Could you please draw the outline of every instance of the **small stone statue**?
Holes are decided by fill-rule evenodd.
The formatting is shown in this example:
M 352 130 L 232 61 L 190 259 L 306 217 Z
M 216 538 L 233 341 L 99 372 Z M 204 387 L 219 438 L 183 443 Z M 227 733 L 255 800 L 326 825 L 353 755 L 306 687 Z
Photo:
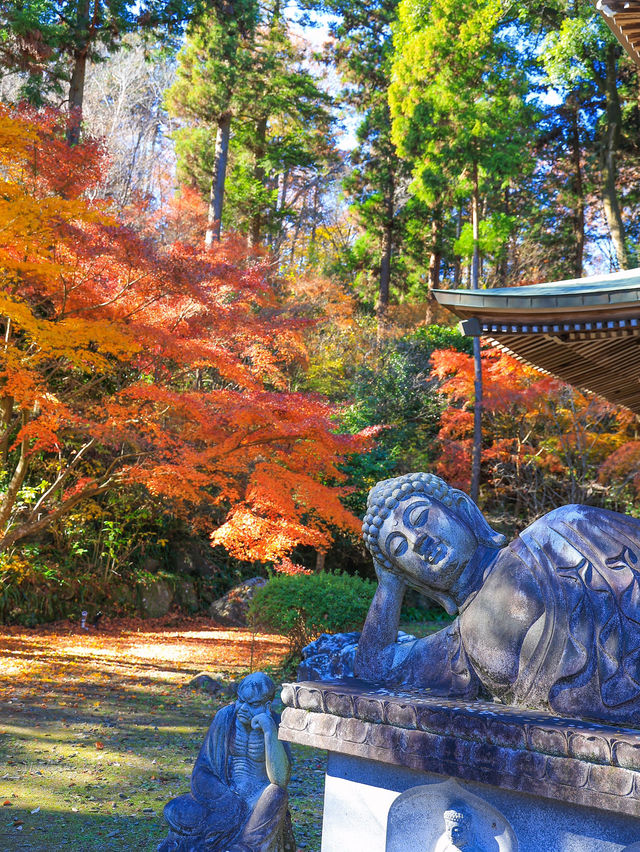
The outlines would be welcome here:
M 236 702 L 223 708 L 216 713 L 199 753 L 191 777 L 191 793 L 171 800 L 165 807 L 164 814 L 170 828 L 168 838 L 157 847 L 157 852 L 296 852 L 288 809 L 287 785 L 290 775 L 291 761 L 289 747 L 278 739 L 278 719 L 270 709 L 275 690 L 273 680 L 263 673 L 253 673 L 239 683 Z
M 569 505 L 556 509 L 531 524 L 511 543 L 491 528 L 470 498 L 431 474 L 415 473 L 378 483 L 371 491 L 363 527 L 365 543 L 372 554 L 379 583 L 362 632 L 355 661 L 355 675 L 368 680 L 428 689 L 433 693 L 468 699 L 481 698 L 615 723 L 640 724 L 640 522 L 634 518 L 589 506 Z M 426 638 L 400 644 L 396 640 L 401 604 L 406 587 L 410 585 L 439 603 L 456 618 L 451 625 Z
M 471 815 L 460 805 L 444 811 L 445 832 L 436 845 L 434 852 L 483 852 L 472 838 L 472 822 Z

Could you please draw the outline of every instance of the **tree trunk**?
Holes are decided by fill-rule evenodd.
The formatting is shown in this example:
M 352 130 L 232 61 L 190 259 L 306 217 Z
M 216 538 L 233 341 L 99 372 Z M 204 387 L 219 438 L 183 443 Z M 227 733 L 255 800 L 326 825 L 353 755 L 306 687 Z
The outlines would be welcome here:
M 616 69 L 617 47 L 612 44 L 606 50 L 606 77 L 605 86 L 607 123 L 601 151 L 602 196 L 605 215 L 610 232 L 619 267 L 627 270 L 631 264 L 626 244 L 624 227 L 616 188 L 617 174 L 617 153 L 619 149 L 622 117 L 616 82 Z
M 78 8 L 76 30 L 78 45 L 73 54 L 73 66 L 69 91 L 69 115 L 66 134 L 67 142 L 71 147 L 79 143 L 80 138 L 88 49 L 89 27 L 89 0 L 78 0 Z
M 318 179 L 317 177 L 313 184 L 311 215 L 311 224 L 310 247 L 314 248 L 316 241 L 318 220 L 319 198 L 319 186 Z
M 389 304 L 390 292 L 391 264 L 393 248 L 393 240 L 395 197 L 395 188 L 392 182 L 385 201 L 385 220 L 383 226 L 381 242 L 381 258 L 378 288 L 377 313 L 377 331 L 378 343 L 383 338 Z
M 454 279 L 453 283 L 454 289 L 459 288 L 462 280 L 462 261 L 460 256 L 456 256 L 454 263 Z M 462 225 L 462 209 L 460 206 L 457 211 L 456 220 L 456 239 L 459 239 L 461 235 Z
M 254 173 L 254 180 L 261 186 L 265 186 L 265 171 L 263 163 L 263 159 L 265 155 L 266 144 L 267 118 L 261 118 L 258 122 L 256 136 L 257 141 L 255 150 Z M 260 242 L 262 226 L 262 210 L 260 205 L 258 204 L 255 212 L 251 219 L 249 234 L 249 245 L 253 247 L 257 246 Z
M 284 226 L 284 213 L 287 202 L 287 196 L 289 172 L 288 169 L 284 169 L 282 173 L 278 176 L 278 186 L 276 206 L 278 232 L 274 236 L 273 245 L 278 254 L 287 235 Z
M 69 115 L 66 134 L 67 142 L 70 146 L 74 146 L 80 141 L 80 137 L 82 121 L 82 113 L 87 59 L 86 50 L 78 52 L 74 55 L 74 65 L 70 83 L 69 94 Z
M 0 461 L 5 468 L 8 462 L 10 439 L 14 409 L 14 398 L 11 396 L 4 396 L 0 398 L 0 410 L 1 414 L 0 419 Z
M 28 442 L 27 438 L 23 438 L 20 443 L 20 454 L 19 459 L 0 505 L 0 532 L 6 533 L 8 524 L 20 489 L 24 481 L 29 466 L 28 449 Z M 22 415 L 22 429 L 26 427 L 29 420 L 29 416 L 27 412 L 23 410 Z
M 425 319 L 426 326 L 433 324 L 436 304 L 435 298 L 433 294 L 433 290 L 439 288 L 440 278 L 441 256 L 441 213 L 440 209 L 436 209 L 433 216 L 431 228 L 431 248 L 429 260 L 428 279 L 427 305 Z
M 498 274 L 499 286 L 503 287 L 507 286 L 508 267 L 509 255 L 509 240 L 507 240 L 502 248 L 498 264 Z M 505 216 L 509 216 L 510 212 L 510 197 L 509 186 L 506 186 L 504 190 L 504 212 Z
M 482 398 L 483 390 L 480 339 L 477 335 L 473 340 L 474 380 L 475 399 L 474 404 L 474 421 L 471 478 L 470 493 L 471 499 L 477 502 L 479 494 L 482 446 Z M 477 163 L 474 163 L 473 170 L 472 224 L 473 238 L 473 252 L 471 272 L 471 289 L 479 290 L 479 184 Z
M 571 115 L 571 157 L 573 169 L 572 181 L 573 191 L 573 233 L 575 246 L 574 273 L 575 278 L 581 278 L 583 274 L 583 263 L 585 243 L 585 212 L 584 185 L 581 162 L 581 149 L 579 127 L 579 101 L 575 96 L 570 99 Z
M 205 247 L 209 249 L 214 241 L 219 241 L 221 236 L 221 221 L 223 209 L 226 174 L 230 137 L 231 115 L 229 114 L 220 119 L 217 130 L 214 157 L 214 163 L 209 202 L 207 228 L 205 238 Z

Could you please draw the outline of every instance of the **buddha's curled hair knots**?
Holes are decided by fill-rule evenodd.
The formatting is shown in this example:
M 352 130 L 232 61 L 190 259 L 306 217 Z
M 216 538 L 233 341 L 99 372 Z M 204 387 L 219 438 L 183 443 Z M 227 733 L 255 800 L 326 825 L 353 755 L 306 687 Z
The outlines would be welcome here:
M 448 485 L 444 480 L 430 473 L 417 472 L 379 482 L 371 490 L 368 497 L 366 513 L 363 522 L 363 538 L 366 546 L 376 560 L 387 569 L 392 569 L 392 562 L 383 555 L 379 545 L 379 531 L 384 521 L 401 501 L 417 494 L 421 494 L 442 505 L 458 516 L 461 521 L 467 525 L 480 544 L 496 549 L 502 547 L 506 542 L 505 537 L 491 528 L 476 505 L 467 494 Z

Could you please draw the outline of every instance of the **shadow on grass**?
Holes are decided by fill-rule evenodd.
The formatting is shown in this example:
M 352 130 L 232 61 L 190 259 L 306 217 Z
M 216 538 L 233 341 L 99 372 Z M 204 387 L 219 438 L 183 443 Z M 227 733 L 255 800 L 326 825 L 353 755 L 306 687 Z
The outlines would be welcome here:
M 40 809 L 36 815 L 25 809 L 4 807 L 0 812 L 0 852 L 16 852 L 21 849 L 36 852 L 61 852 L 67 849 L 71 852 L 93 852 L 99 850 L 118 850 L 124 852 L 153 850 L 166 833 L 160 806 L 157 814 L 143 814 L 135 817 L 115 814 L 106 815 L 98 814 L 74 813 L 70 810 Z

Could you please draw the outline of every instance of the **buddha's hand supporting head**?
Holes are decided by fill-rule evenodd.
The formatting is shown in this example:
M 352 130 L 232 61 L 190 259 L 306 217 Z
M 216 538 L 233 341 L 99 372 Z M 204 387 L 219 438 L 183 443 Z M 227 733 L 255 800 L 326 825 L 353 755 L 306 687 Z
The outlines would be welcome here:
M 448 611 L 455 612 L 456 605 L 449 595 L 480 544 L 496 548 L 504 545 L 504 537 L 492 530 L 476 506 L 466 494 L 451 488 L 442 480 L 430 474 L 417 473 L 378 483 L 370 493 L 367 512 L 363 524 L 364 541 L 374 558 L 378 571 L 386 571 L 400 576 L 410 585 L 443 604 Z

